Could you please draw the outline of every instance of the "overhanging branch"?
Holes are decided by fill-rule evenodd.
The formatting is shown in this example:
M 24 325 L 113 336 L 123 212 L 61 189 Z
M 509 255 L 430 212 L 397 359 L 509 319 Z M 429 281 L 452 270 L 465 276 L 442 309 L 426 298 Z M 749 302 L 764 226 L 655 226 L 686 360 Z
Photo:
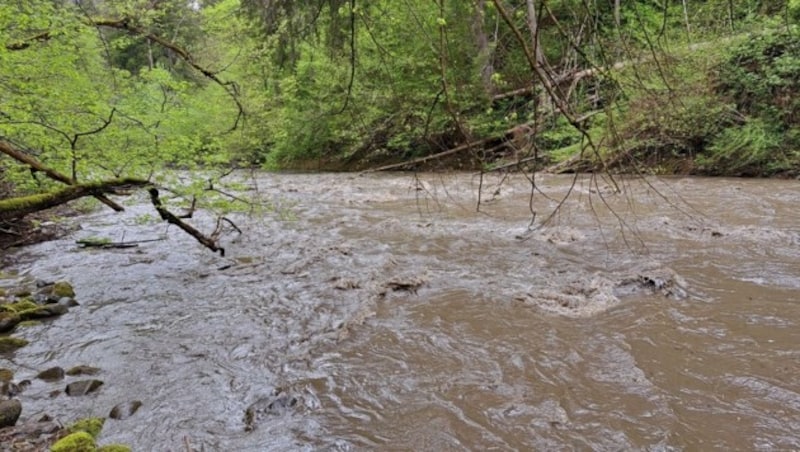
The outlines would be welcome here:
M 100 196 L 107 193 L 117 193 L 122 190 L 149 185 L 150 181 L 132 178 L 125 178 L 106 181 L 74 185 L 52 192 L 0 200 L 0 222 L 20 218 L 32 213 L 55 207 L 86 196 Z
M 69 185 L 75 185 L 76 181 L 44 165 L 27 153 L 17 148 L 7 141 L 0 141 L 0 153 L 5 154 L 21 163 L 25 164 L 33 171 L 38 171 L 43 173 L 53 180 Z M 101 192 L 97 194 L 92 194 L 94 197 L 114 210 L 119 212 L 125 210 L 122 206 L 104 196 Z

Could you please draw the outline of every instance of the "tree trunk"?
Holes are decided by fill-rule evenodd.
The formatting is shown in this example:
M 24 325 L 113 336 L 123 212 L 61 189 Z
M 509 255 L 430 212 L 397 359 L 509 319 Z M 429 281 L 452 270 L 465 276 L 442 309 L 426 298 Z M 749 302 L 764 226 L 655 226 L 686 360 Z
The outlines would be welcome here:
M 477 60 L 479 67 L 482 84 L 487 95 L 492 95 L 494 91 L 492 80 L 494 72 L 494 67 L 492 59 L 492 54 L 487 33 L 485 27 L 485 0 L 477 0 L 475 8 L 475 14 L 473 19 L 472 28 L 475 38 L 475 42 L 477 49 Z
M 541 67 L 546 67 L 545 62 L 546 64 L 545 58 L 539 40 L 539 26 L 538 22 L 539 20 L 535 4 L 535 0 L 527 0 L 527 10 L 528 18 L 527 22 L 531 37 L 532 48 L 535 56 L 536 63 Z

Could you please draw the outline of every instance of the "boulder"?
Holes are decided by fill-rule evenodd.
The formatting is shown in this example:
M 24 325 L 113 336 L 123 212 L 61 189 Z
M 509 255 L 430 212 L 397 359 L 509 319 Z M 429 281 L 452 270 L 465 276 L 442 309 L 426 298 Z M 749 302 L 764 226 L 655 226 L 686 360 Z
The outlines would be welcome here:
M 99 380 L 91 379 L 93 380 L 83 380 L 70 383 L 66 386 L 65 391 L 67 395 L 72 396 L 82 396 L 94 392 L 100 388 L 104 383 Z
M 131 416 L 142 406 L 142 402 L 138 400 L 135 400 L 130 402 L 121 403 L 113 407 L 108 416 L 112 419 L 119 420 L 123 420 Z
M 23 320 L 18 314 L 10 312 L 0 312 L 0 333 L 10 332 L 14 327 Z
M 95 375 L 101 372 L 99 368 L 83 365 L 79 365 L 71 368 L 66 371 L 66 375 L 70 376 L 89 375 Z
M 37 378 L 47 381 L 57 381 L 63 379 L 65 375 L 65 372 L 63 368 L 57 366 L 45 370 L 38 373 L 36 377 Z
M 22 406 L 20 400 L 2 400 L 0 403 L 0 428 L 15 425 L 22 411 Z

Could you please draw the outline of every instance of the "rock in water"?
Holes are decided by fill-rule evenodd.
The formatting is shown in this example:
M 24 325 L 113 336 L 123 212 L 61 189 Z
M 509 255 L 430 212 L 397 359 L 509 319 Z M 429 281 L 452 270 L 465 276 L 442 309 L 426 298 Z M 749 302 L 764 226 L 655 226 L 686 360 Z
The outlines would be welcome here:
M 0 353 L 6 353 L 11 352 L 28 344 L 29 342 L 24 339 L 5 336 L 1 336 L 0 339 Z
M 65 281 L 59 281 L 54 284 L 52 289 L 52 293 L 55 297 L 59 298 L 66 297 L 75 297 L 75 293 L 73 288 L 71 284 Z
M 67 305 L 55 304 L 48 304 L 37 308 L 21 312 L 20 314 L 25 320 L 32 319 L 39 319 L 62 315 L 69 311 Z
M 0 428 L 15 425 L 22 411 L 22 406 L 20 400 L 4 400 L 0 402 Z
M 11 331 L 16 325 L 22 321 L 22 318 L 18 314 L 9 312 L 2 312 L 0 315 L 0 333 Z
M 48 381 L 57 381 L 63 379 L 65 375 L 64 369 L 60 367 L 53 367 L 40 372 L 39 372 L 36 377 L 43 380 Z
M 87 375 L 95 375 L 101 372 L 99 368 L 83 365 L 80 365 L 73 367 L 66 371 L 66 375 L 72 376 Z
M 104 384 L 101 380 L 83 380 L 74 382 L 67 385 L 65 391 L 67 395 L 72 396 L 82 396 L 93 392 L 100 388 Z
M 298 398 L 283 391 L 276 388 L 271 396 L 262 398 L 252 404 L 246 409 L 244 419 L 245 427 L 245 431 L 250 431 L 254 430 L 258 422 L 268 415 L 278 416 L 286 413 L 297 406 L 298 402 Z
M 142 406 L 142 402 L 137 400 L 133 401 L 119 404 L 113 407 L 109 415 L 110 418 L 117 420 L 122 420 L 127 418 L 131 416 Z

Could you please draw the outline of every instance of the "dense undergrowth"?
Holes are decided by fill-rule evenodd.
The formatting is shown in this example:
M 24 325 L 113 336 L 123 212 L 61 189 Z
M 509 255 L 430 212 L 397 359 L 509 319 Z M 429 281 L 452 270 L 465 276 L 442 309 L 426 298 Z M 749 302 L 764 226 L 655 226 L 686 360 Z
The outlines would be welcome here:
M 800 171 L 800 57 L 800 28 L 776 24 L 772 27 L 738 36 L 724 52 L 686 52 L 668 62 L 668 75 L 655 81 L 646 89 L 633 89 L 629 98 L 611 116 L 615 116 L 614 126 L 610 128 L 608 120 L 597 127 L 612 137 L 603 148 L 603 164 L 613 163 L 623 168 L 649 172 L 744 176 L 797 175 Z

